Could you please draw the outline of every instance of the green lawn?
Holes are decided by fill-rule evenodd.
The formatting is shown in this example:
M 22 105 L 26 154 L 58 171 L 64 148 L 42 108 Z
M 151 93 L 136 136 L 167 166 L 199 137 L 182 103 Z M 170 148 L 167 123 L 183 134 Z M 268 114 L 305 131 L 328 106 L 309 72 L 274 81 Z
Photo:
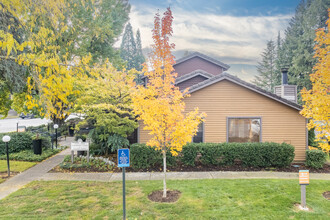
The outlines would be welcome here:
M 330 200 L 326 200 L 321 194 L 325 191 L 330 191 L 330 181 L 311 181 L 311 185 L 307 187 L 307 203 L 314 211 L 308 213 L 294 209 L 294 204 L 300 202 L 300 187 L 297 180 L 186 180 L 168 181 L 168 188 L 182 191 L 181 198 L 175 203 L 155 203 L 148 200 L 147 195 L 155 190 L 161 189 L 162 181 L 127 181 L 127 215 L 129 219 L 330 219 Z M 122 182 L 109 183 L 95 182 L 56 181 L 48 182 L 33 182 L 26 187 L 16 192 L 0 202 L 0 217 L 5 218 L 18 218 L 23 219 L 27 218 L 52 219 L 89 219 L 93 218 L 100 219 L 122 219 Z
M 10 161 L 10 171 L 13 172 L 21 172 L 35 165 L 36 163 L 37 162 L 32 162 L 14 161 Z M 5 173 L 7 172 L 7 161 L 5 160 L 0 160 L 0 173 Z M 4 182 L 6 180 L 1 178 L 1 174 L 0 175 L 0 183 Z
M 32 162 L 14 161 L 10 161 L 10 171 L 15 172 L 21 172 L 35 165 L 36 163 L 37 162 Z M 0 172 L 7 172 L 7 161 L 5 160 L 0 160 Z

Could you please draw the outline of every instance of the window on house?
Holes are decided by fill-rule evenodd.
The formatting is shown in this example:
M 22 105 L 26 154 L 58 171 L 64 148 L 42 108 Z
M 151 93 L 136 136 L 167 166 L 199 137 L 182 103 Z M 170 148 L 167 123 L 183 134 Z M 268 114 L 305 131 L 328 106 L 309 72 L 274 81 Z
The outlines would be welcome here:
M 193 138 L 193 143 L 202 143 L 203 141 L 203 131 L 204 133 L 203 129 L 204 125 L 203 127 L 203 122 L 199 124 L 197 133 L 196 134 Z
M 228 118 L 228 131 L 227 138 L 228 142 L 260 142 L 261 140 L 261 118 Z
M 128 139 L 130 145 L 136 143 L 138 143 L 138 128 L 134 130 L 134 132 L 129 135 L 128 135 L 127 139 Z

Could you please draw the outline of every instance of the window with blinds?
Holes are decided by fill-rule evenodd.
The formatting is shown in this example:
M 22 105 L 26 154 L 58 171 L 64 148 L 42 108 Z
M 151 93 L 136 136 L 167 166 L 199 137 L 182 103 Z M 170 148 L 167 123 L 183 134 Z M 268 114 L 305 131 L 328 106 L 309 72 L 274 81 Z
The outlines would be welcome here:
M 228 118 L 228 129 L 227 138 L 228 142 L 260 142 L 261 140 L 261 118 Z

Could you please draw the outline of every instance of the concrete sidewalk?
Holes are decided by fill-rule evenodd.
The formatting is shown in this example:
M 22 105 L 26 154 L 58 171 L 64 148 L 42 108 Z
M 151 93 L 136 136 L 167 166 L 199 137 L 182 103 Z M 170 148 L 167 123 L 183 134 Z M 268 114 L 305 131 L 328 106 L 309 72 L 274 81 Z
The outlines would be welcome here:
M 166 175 L 168 179 L 176 180 L 183 179 L 297 179 L 298 182 L 298 173 L 274 172 L 239 172 L 217 171 L 210 172 L 168 172 Z M 37 179 L 40 180 L 48 181 L 57 180 L 64 180 L 87 181 L 101 181 L 105 182 L 122 181 L 122 173 L 48 173 Z M 140 173 L 136 173 L 126 173 L 126 180 L 163 180 L 163 172 L 152 172 Z M 330 180 L 330 174 L 322 174 L 310 173 L 310 179 L 321 180 Z
M 37 180 L 48 172 L 60 163 L 62 162 L 65 156 L 70 154 L 70 150 L 69 148 L 52 157 L 23 172 L 11 178 L 0 184 L 0 199 L 2 199 L 21 188 L 25 185 L 32 181 Z M 72 141 L 72 138 L 67 138 L 67 139 L 60 142 L 61 146 L 68 146 L 68 143 Z
M 49 181 L 56 180 L 90 181 L 100 181 L 109 182 L 122 180 L 122 173 L 47 173 L 61 162 L 62 162 L 65 156 L 70 154 L 70 147 L 51 158 L 9 179 L 0 185 L 0 199 L 2 199 L 21 188 L 32 181 L 39 180 Z M 298 173 L 274 172 L 235 172 L 214 171 L 210 172 L 167 172 L 167 179 L 244 179 L 296 179 L 298 182 Z M 146 172 L 144 173 L 126 173 L 126 180 L 163 180 L 163 172 Z M 320 174 L 310 173 L 310 179 L 326 180 L 330 180 L 330 174 Z M 69 146 L 73 139 L 74 138 L 67 138 L 60 141 L 60 145 L 65 146 Z

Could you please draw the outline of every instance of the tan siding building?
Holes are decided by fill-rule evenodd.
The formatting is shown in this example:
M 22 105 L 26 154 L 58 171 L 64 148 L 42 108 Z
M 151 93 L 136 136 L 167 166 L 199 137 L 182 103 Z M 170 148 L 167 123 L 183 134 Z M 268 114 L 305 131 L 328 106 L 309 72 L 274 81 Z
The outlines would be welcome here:
M 203 142 L 219 143 L 228 141 L 229 131 L 229 123 L 230 119 L 253 120 L 257 121 L 257 125 L 249 124 L 245 124 L 238 129 L 230 131 L 239 135 L 248 128 L 252 135 L 253 127 L 259 131 L 257 137 L 260 142 L 266 142 L 287 143 L 292 144 L 295 148 L 295 161 L 305 161 L 305 152 L 307 145 L 307 140 L 306 119 L 299 114 L 300 106 L 292 102 L 258 88 L 226 73 L 223 73 L 191 87 L 190 88 L 191 97 L 185 98 L 186 108 L 186 112 L 191 111 L 198 106 L 200 112 L 205 112 L 207 115 L 203 128 Z M 149 132 L 143 129 L 143 123 L 140 122 L 138 143 L 146 143 L 150 138 Z
M 241 118 L 246 117 L 256 118 L 257 117 L 261 118 L 261 136 L 260 138 L 262 142 L 275 142 L 280 143 L 284 142 L 292 144 L 295 148 L 295 161 L 301 161 L 305 160 L 306 141 L 306 119 L 299 114 L 299 111 L 248 89 L 235 84 L 226 80 L 214 84 L 192 93 L 191 96 L 185 99 L 186 107 L 187 112 L 191 111 L 198 106 L 200 112 L 205 112 L 207 115 L 204 125 L 204 142 L 218 143 L 227 141 L 228 130 L 227 125 L 227 117 Z M 139 131 L 139 143 L 146 143 L 150 138 L 148 131 L 143 130 L 142 122 Z

